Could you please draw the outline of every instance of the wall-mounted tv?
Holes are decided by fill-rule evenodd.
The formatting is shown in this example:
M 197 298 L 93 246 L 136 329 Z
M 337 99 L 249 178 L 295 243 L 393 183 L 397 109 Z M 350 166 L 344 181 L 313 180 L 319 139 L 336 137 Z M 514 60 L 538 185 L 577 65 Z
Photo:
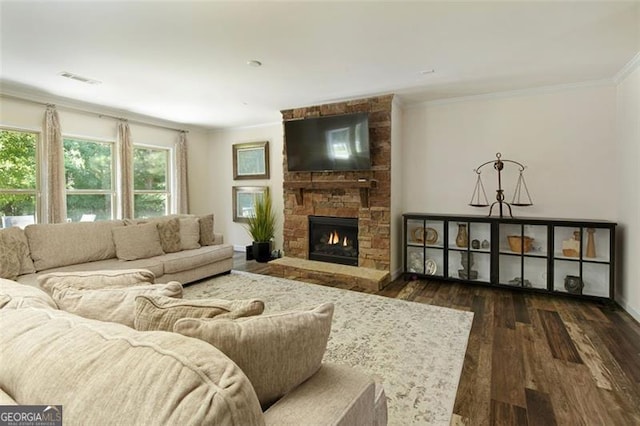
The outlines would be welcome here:
M 297 120 L 285 121 L 284 126 L 288 171 L 337 171 L 370 170 L 371 164 L 369 138 L 368 113 L 355 113 L 341 115 L 318 117 Z

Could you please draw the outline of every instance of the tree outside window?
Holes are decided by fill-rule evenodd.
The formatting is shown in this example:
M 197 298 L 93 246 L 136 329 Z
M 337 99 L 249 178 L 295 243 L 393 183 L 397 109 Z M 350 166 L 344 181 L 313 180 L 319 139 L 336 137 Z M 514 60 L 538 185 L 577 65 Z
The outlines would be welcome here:
M 114 218 L 113 201 L 115 197 L 113 178 L 114 178 L 114 159 L 113 152 L 114 142 L 101 142 L 70 138 L 64 138 L 64 154 L 66 185 L 67 218 L 73 221 L 107 220 Z
M 168 214 L 170 197 L 169 172 L 169 149 L 142 147 L 134 147 L 134 217 L 139 218 L 163 216 L 162 215 Z
M 37 157 L 38 137 L 37 133 L 0 129 L 0 215 L 2 219 L 1 227 L 6 227 L 16 225 L 23 227 L 28 224 L 35 223 L 38 210 L 38 186 Z

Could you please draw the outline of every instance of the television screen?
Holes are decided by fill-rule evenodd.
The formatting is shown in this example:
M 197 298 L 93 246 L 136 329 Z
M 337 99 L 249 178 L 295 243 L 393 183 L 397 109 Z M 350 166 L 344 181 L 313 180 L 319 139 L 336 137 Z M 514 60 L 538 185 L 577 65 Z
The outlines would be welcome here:
M 284 126 L 288 171 L 334 171 L 367 170 L 371 168 L 369 141 L 368 113 L 349 114 L 285 121 Z

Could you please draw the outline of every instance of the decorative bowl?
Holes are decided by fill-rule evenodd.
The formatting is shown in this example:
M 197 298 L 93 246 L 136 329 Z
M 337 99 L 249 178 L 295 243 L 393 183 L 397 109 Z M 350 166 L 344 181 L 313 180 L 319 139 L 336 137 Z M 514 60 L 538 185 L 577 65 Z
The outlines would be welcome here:
M 531 251 L 534 238 L 526 236 L 522 237 L 518 235 L 508 235 L 508 241 L 510 248 L 513 252 L 522 253 L 526 253 Z

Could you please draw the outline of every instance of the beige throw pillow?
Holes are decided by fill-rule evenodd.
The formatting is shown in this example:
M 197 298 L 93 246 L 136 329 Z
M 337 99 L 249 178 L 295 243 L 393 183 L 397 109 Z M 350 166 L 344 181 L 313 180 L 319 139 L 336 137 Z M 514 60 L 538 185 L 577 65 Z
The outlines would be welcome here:
M 53 309 L 58 309 L 53 299 L 45 292 L 35 287 L 29 285 L 21 284 L 17 282 L 0 278 L 0 295 L 10 297 L 10 300 L 4 305 L 4 309 L 15 309 L 27 307 L 31 307 Z
M 117 257 L 121 260 L 133 260 L 147 258 L 164 254 L 161 244 L 157 227 L 155 223 L 118 227 L 112 228 L 112 233 L 115 244 Z
M 155 275 L 151 271 L 144 269 L 125 269 L 121 270 L 108 270 L 65 272 L 53 272 L 37 276 L 39 287 L 52 294 L 53 288 L 74 288 L 80 290 L 90 289 L 127 287 L 136 285 L 153 284 L 155 281 Z
M 83 317 L 105 321 L 120 323 L 134 328 L 135 306 L 135 297 L 142 295 L 158 295 L 182 298 L 182 284 L 174 281 L 167 284 L 153 284 L 122 288 L 110 288 L 86 290 L 78 290 L 73 288 L 53 289 L 52 297 L 60 309 L 70 312 Z
M 34 273 L 35 269 L 32 261 L 26 236 L 23 230 L 16 226 L 0 230 L 0 278 L 14 279 L 23 274 Z
M 181 250 L 180 221 L 178 218 L 173 218 L 168 220 L 159 222 L 156 223 L 162 248 L 165 253 L 170 253 L 177 252 Z
M 195 217 L 189 217 L 185 218 L 179 218 L 180 226 L 180 233 L 181 249 L 184 250 L 196 249 L 202 247 L 199 243 L 200 237 L 200 228 L 199 219 Z
M 214 229 L 214 215 L 212 214 L 206 215 L 198 216 L 200 228 L 200 239 L 199 243 L 203 246 L 214 245 L 215 240 Z
M 174 323 L 183 318 L 201 318 L 232 319 L 262 314 L 264 310 L 264 302 L 256 299 L 246 300 L 236 300 L 206 299 L 190 300 L 178 299 L 162 296 L 138 296 L 135 300 L 135 314 L 134 325 L 137 330 L 142 331 L 158 330 L 167 331 L 173 331 Z
M 252 383 L 262 407 L 266 408 L 310 377 L 320 368 L 330 332 L 334 307 L 333 303 L 325 303 L 310 311 L 281 313 L 229 320 L 221 319 L 182 319 L 177 321 L 174 327 L 174 332 L 206 341 L 218 348 L 236 363 L 244 372 Z

